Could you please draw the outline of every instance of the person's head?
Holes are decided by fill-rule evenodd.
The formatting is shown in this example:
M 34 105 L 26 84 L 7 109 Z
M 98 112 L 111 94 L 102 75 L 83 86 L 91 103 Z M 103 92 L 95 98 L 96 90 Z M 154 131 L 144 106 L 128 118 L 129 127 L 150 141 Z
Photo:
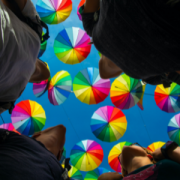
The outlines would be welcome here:
M 122 150 L 122 152 L 119 156 L 119 160 L 121 164 L 122 171 L 122 175 L 125 176 L 129 174 L 131 172 L 141 167 L 149 164 L 153 164 L 156 163 L 153 158 L 152 153 L 151 151 L 146 148 L 142 147 L 137 143 L 135 143 L 130 146 L 124 146 Z
M 60 160 L 63 152 L 63 147 L 65 143 L 65 138 L 66 128 L 62 125 L 57 125 L 57 126 L 49 128 L 40 132 L 35 133 L 32 137 L 36 139 L 36 140 L 41 142 L 46 148 L 56 156 L 58 160 Z
M 119 67 L 111 60 L 104 55 L 102 53 L 99 63 L 99 69 L 100 77 L 104 79 L 107 79 L 117 77 L 123 73 L 122 69 Z

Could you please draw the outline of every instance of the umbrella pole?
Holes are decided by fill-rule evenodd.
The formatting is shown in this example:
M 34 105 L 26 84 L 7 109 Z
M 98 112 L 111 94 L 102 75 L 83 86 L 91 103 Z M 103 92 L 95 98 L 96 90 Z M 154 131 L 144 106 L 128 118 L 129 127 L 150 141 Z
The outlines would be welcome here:
M 0 115 L 3 122 L 3 124 L 5 124 L 4 119 L 3 121 L 2 115 Z

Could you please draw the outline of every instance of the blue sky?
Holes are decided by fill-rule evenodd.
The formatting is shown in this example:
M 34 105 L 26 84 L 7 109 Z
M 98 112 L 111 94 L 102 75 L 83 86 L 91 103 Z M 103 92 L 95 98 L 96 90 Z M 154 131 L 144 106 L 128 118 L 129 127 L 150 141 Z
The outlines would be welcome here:
M 65 103 L 59 106 L 54 106 L 49 102 L 47 92 L 40 98 L 36 98 L 33 93 L 32 89 L 33 85 L 29 83 L 26 88 L 21 97 L 17 101 L 17 102 L 28 99 L 33 100 L 37 102 L 42 105 L 46 113 L 47 118 L 46 123 L 44 129 L 55 125 L 62 124 L 66 127 L 67 130 L 65 147 L 67 151 L 67 156 L 69 156 L 71 149 L 75 144 L 81 140 L 89 139 L 94 140 L 101 144 L 104 151 L 104 158 L 102 163 L 100 167 L 104 167 L 110 170 L 112 170 L 108 164 L 108 156 L 109 152 L 113 146 L 119 142 L 127 141 L 132 142 L 139 142 L 143 146 L 147 146 L 153 142 L 158 141 L 165 141 L 169 140 L 167 132 L 167 127 L 169 120 L 176 114 L 172 113 L 167 113 L 160 110 L 156 105 L 153 94 L 154 94 L 155 86 L 147 85 L 143 102 L 144 106 L 144 111 L 142 111 L 136 106 L 128 110 L 123 110 L 123 112 L 126 116 L 128 124 L 126 133 L 124 135 L 120 140 L 112 143 L 103 142 L 99 140 L 95 137 L 91 131 L 90 126 L 90 120 L 93 113 L 100 107 L 107 105 L 113 105 L 109 96 L 107 97 L 105 101 L 97 105 L 92 105 L 90 106 L 80 102 L 73 93 L 69 97 L 65 102 Z M 73 80 L 78 72 L 83 69 L 87 67 L 98 67 L 99 57 L 98 53 L 94 46 L 93 46 L 90 54 L 86 60 L 79 64 L 75 65 L 69 65 L 65 64 L 58 60 L 54 53 L 53 46 L 54 40 L 57 35 L 62 29 L 70 27 L 78 27 L 83 28 L 82 23 L 78 18 L 76 13 L 79 0 L 73 0 L 73 9 L 71 14 L 69 18 L 64 22 L 58 25 L 49 25 L 50 36 L 47 47 L 46 51 L 41 59 L 47 62 L 50 68 L 52 77 L 59 71 L 64 70 L 68 71 L 71 75 Z M 2 114 L 5 122 L 11 122 L 10 115 L 6 112 Z M 38 0 L 32 0 L 35 5 Z M 114 78 L 110 80 L 113 82 Z

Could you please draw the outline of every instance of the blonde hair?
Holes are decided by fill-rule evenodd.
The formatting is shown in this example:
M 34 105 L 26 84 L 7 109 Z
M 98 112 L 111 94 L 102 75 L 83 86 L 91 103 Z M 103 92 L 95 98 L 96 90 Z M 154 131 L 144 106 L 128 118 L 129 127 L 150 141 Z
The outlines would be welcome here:
M 128 173 L 124 168 L 121 163 L 121 167 L 122 175 L 123 177 L 127 175 L 128 175 Z M 151 151 L 146 148 L 142 147 L 146 152 L 148 154 L 152 156 L 153 158 L 152 154 L 152 151 Z M 153 159 L 151 159 L 152 163 L 155 164 L 157 162 Z

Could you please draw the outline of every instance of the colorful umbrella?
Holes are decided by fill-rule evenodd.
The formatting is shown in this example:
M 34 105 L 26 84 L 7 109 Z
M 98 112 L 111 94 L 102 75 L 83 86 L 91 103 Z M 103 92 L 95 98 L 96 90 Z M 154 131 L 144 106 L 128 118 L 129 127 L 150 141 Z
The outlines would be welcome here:
M 101 58 L 102 55 L 99 51 L 98 53 Z
M 61 165 L 66 158 L 66 150 L 64 146 L 63 148 L 63 153 L 60 161 Z
M 99 176 L 105 173 L 111 172 L 107 170 L 107 169 L 99 167 L 99 168 L 96 169 L 87 173 L 85 176 L 84 180 L 97 180 Z
M 155 90 L 155 100 L 158 107 L 162 110 L 169 113 L 172 113 L 180 111 L 180 86 L 178 84 L 174 83 L 173 82 L 169 88 L 164 88 L 164 86 L 162 85 L 158 85 Z
M 17 132 L 12 123 L 8 123 L 0 125 L 0 128 L 5 129 L 9 131 L 12 131 L 17 133 L 20 134 L 18 131 Z
M 16 130 L 25 135 L 31 135 L 35 132 L 41 131 L 44 126 L 46 121 L 46 117 L 45 112 L 41 105 L 37 103 L 34 101 L 29 100 L 25 100 L 18 103 L 14 108 L 12 112 L 11 119 L 14 126 Z
M 90 171 L 96 169 L 101 163 L 103 159 L 103 155 L 104 156 L 102 147 L 96 142 L 91 140 L 83 140 L 85 141 L 81 141 L 78 143 L 72 148 L 70 157 L 72 165 L 76 167 L 78 169 L 82 171 Z
M 159 142 L 155 142 L 148 146 L 147 149 L 153 152 L 157 149 L 162 147 L 165 143 L 160 141 Z
M 68 177 L 72 180 L 83 180 L 83 177 L 81 173 L 78 169 L 71 165 L 71 168 L 68 172 Z M 64 168 L 64 164 L 62 164 L 63 169 Z
M 48 24 L 57 24 L 62 22 L 66 20 L 69 16 L 72 10 L 72 1 L 70 0 L 38 0 L 36 5 L 36 9 L 38 13 L 41 18 L 41 20 Z
M 91 129 L 94 135 L 99 139 L 103 141 L 110 142 L 111 142 L 115 141 L 119 139 L 123 136 L 125 132 L 127 127 L 127 123 L 126 118 L 122 111 L 117 108 L 110 106 L 106 106 L 99 108 L 93 115 L 91 119 Z
M 59 71 L 51 80 L 49 85 L 48 92 L 48 97 L 50 102 L 54 105 L 59 105 L 63 103 L 69 96 L 71 92 L 72 82 L 72 80 L 70 74 L 66 71 Z
M 36 97 L 40 97 L 41 96 L 45 93 L 48 88 L 49 83 L 51 79 L 51 75 L 49 78 L 49 79 L 46 80 L 39 83 L 33 83 L 33 92 Z M 48 70 L 50 71 L 48 64 L 46 62 Z
M 145 91 L 146 85 L 147 84 L 143 84 L 141 80 L 142 87 L 143 89 L 143 93 L 142 93 L 140 101 L 137 103 L 138 107 L 142 110 L 144 110 L 143 103 L 143 99 Z
M 117 172 L 121 172 L 121 168 L 120 163 L 118 157 L 121 153 L 124 146 L 128 146 L 132 145 L 132 143 L 125 141 L 126 142 L 122 142 L 115 145 L 111 150 L 108 157 L 108 162 L 111 168 Z
M 101 102 L 108 96 L 110 89 L 110 80 L 108 79 L 101 79 L 100 75 L 99 74 L 99 70 L 96 68 L 89 67 L 91 68 L 87 68 L 79 72 L 75 77 L 73 83 L 73 90 L 75 94 L 76 97 L 82 102 L 90 105 L 93 104 L 97 104 Z
M 168 125 L 168 134 L 170 139 L 175 142 L 179 145 L 180 145 L 180 114 L 178 114 L 174 116 L 170 121 Z
M 128 109 L 134 106 L 140 101 L 143 91 L 142 85 L 140 81 L 137 79 L 132 78 L 128 76 L 125 74 L 124 74 L 115 79 L 115 80 L 112 84 L 110 94 L 111 99 L 113 104 L 117 107 L 121 109 Z
M 45 42 L 41 43 L 40 50 L 38 55 L 38 59 L 39 58 L 42 56 L 46 49 L 47 43 L 47 41 L 43 41 Z M 42 36 L 43 35 L 46 33 L 42 32 Z
M 90 42 L 90 38 L 85 31 L 79 28 L 71 27 L 72 28 L 67 28 L 61 31 L 57 36 L 54 42 L 54 51 L 58 59 L 67 64 L 76 64 L 81 62 L 85 59 L 86 59 L 89 54 L 91 50 L 91 44 L 87 44 Z
M 80 20 L 82 21 L 82 17 L 79 11 L 80 7 L 83 6 L 86 0 L 81 0 L 78 6 L 77 10 L 77 14 Z
M 69 172 L 68 171 L 68 176 L 69 176 L 71 180 L 83 180 L 83 176 L 82 175 L 78 169 L 72 166 L 71 167 L 71 168 Z

